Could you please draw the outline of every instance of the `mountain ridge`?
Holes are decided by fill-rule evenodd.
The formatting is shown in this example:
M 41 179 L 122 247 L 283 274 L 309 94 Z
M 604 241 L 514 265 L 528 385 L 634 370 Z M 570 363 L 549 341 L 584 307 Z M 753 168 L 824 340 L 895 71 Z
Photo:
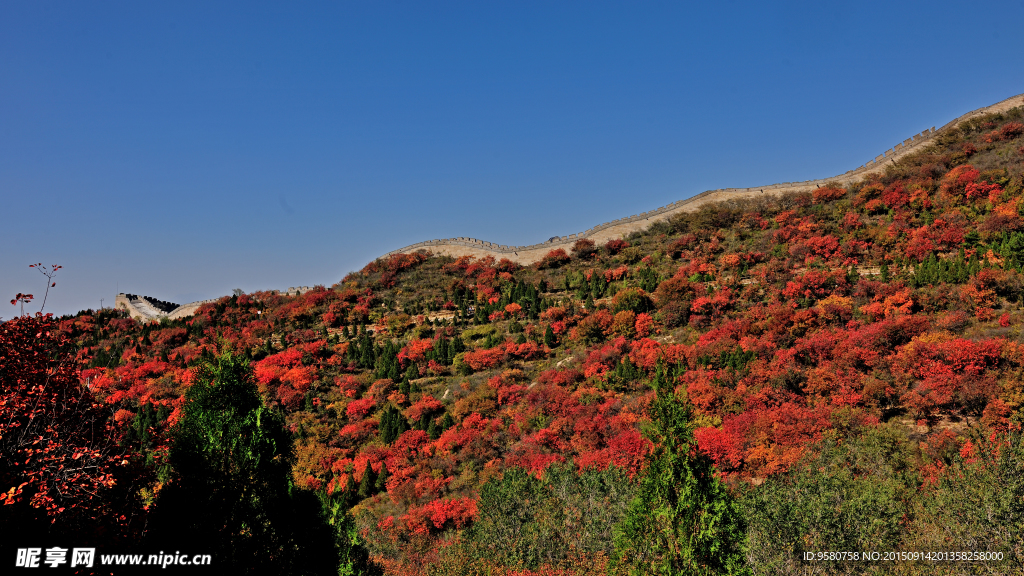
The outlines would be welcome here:
M 775 195 L 812 190 L 826 184 L 846 185 L 922 149 L 951 128 L 969 119 L 986 114 L 1002 112 L 1019 105 L 1024 105 L 1024 94 L 1019 94 L 987 106 L 970 111 L 948 122 L 937 129 L 933 126 L 901 142 L 857 168 L 833 177 L 797 182 L 786 182 L 762 186 L 708 190 L 695 195 L 649 211 L 597 225 L 583 232 L 564 236 L 555 236 L 545 242 L 522 246 L 503 245 L 468 237 L 429 240 L 416 243 L 383 254 L 379 259 L 424 249 L 438 255 L 506 258 L 518 264 L 527 265 L 540 261 L 549 251 L 559 249 L 568 250 L 579 239 L 589 239 L 599 244 L 645 229 L 653 222 L 667 219 L 676 214 L 694 211 L 706 204 L 725 200 L 754 197 L 766 194 Z

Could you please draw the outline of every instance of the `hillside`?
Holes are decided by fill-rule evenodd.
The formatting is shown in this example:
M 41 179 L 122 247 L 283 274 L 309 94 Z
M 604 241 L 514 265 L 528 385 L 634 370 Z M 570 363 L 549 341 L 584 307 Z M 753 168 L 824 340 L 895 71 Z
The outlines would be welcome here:
M 712 532 L 722 555 L 701 544 L 698 564 L 757 574 L 829 573 L 934 574 L 929 562 L 801 563 L 805 553 L 858 550 L 1001 551 L 1003 562 L 946 565 L 956 572 L 1021 573 L 1024 482 L 1020 429 L 1024 399 L 1024 310 L 1024 107 L 962 119 L 883 167 L 805 190 L 703 202 L 696 210 L 679 210 L 637 232 L 597 243 L 581 237 L 525 266 L 510 258 L 453 256 L 423 250 L 387 255 L 335 284 L 293 296 L 258 291 L 201 305 L 192 317 L 143 324 L 111 309 L 52 320 L 53 333 L 69 339 L 80 378 L 112 422 L 109 434 L 129 456 L 135 499 L 120 495 L 126 518 L 140 519 L 167 509 L 178 473 L 168 453 L 187 411 L 184 396 L 203 378 L 196 368 L 230 354 L 249 363 L 263 408 L 281 420 L 294 447 L 289 472 L 294 489 L 318 495 L 336 528 L 352 518 L 347 543 L 387 574 L 601 574 L 667 562 L 678 543 L 647 524 L 649 541 L 637 543 L 637 502 L 648 502 L 662 466 L 682 466 L 692 474 L 694 503 L 710 497 L 735 531 Z M 119 542 L 145 539 L 136 521 Z M 686 480 L 673 475 L 668 494 Z M 11 467 L 1 477 L 16 486 Z

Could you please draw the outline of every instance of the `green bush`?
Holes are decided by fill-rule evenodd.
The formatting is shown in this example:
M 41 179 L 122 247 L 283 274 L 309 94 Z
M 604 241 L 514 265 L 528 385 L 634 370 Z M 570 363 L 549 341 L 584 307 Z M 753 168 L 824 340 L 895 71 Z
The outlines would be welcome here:
M 914 512 L 913 500 L 921 480 L 914 470 L 906 432 L 892 425 L 868 430 L 862 437 L 841 442 L 830 437 L 808 451 L 813 456 L 796 466 L 788 473 L 765 481 L 762 485 L 749 490 L 742 501 L 743 512 L 748 522 L 747 540 L 748 562 L 762 574 L 789 574 L 800 571 L 803 552 L 833 551 L 898 550 Z M 847 565 L 853 573 L 863 573 L 864 566 Z
M 622 520 L 635 489 L 625 472 L 614 467 L 603 470 L 590 469 L 580 472 L 572 462 L 551 464 L 539 478 L 519 468 L 508 468 L 500 478 L 490 480 L 482 487 L 478 504 L 479 518 L 465 533 L 465 554 L 513 569 L 536 569 L 543 564 L 549 567 L 569 566 L 586 557 L 601 554 L 607 556 L 614 550 L 613 528 Z
M 483 324 L 485 325 L 476 326 L 463 331 L 461 337 L 463 341 L 470 342 L 474 342 L 480 339 L 492 336 L 497 333 L 497 327 L 490 324 Z
M 618 292 L 614 297 L 612 303 L 614 312 L 618 312 L 628 310 L 638 313 L 648 312 L 654 308 L 652 299 L 643 289 L 637 288 L 627 288 Z

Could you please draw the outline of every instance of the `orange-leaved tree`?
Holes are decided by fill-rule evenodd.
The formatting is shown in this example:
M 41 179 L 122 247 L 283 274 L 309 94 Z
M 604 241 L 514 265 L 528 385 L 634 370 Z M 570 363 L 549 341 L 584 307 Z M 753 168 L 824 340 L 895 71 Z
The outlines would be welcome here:
M 141 527 L 131 524 L 143 512 L 136 495 L 142 478 L 139 462 L 122 446 L 109 409 L 96 401 L 87 387 L 81 383 L 75 359 L 75 346 L 50 314 L 14 318 L 0 325 L 0 496 L 0 532 L 28 540 L 44 534 L 71 533 L 84 536 L 80 542 L 111 542 L 130 535 Z

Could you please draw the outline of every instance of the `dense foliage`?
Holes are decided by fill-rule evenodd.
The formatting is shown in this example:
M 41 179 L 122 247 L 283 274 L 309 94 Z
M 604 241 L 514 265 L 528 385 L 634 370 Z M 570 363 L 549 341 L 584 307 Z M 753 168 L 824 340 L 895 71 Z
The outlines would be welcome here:
M 167 461 L 172 472 L 151 513 L 147 537 L 156 546 L 208 551 L 221 564 L 229 564 L 235 573 L 259 573 L 292 574 L 329 573 L 338 566 L 338 556 L 321 502 L 312 492 L 291 486 L 292 446 L 280 413 L 262 404 L 248 365 L 226 354 L 196 372 L 196 379 L 185 395 L 180 418 L 172 429 Z
M 829 185 L 801 194 L 711 204 L 601 246 L 585 240 L 525 268 L 507 260 L 441 257 L 422 252 L 379 259 L 333 286 L 296 295 L 262 292 L 232 296 L 203 306 L 189 319 L 141 324 L 112 309 L 61 318 L 19 318 L 1 325 L 2 422 L 4 522 L 67 516 L 65 527 L 98 516 L 120 518 L 108 531 L 124 542 L 147 537 L 131 518 L 147 517 L 153 530 L 209 530 L 213 520 L 189 527 L 161 519 L 183 503 L 180 490 L 202 495 L 202 513 L 222 520 L 206 539 L 245 570 L 267 562 L 286 572 L 382 570 L 388 574 L 819 573 L 934 573 L 926 563 L 810 565 L 801 561 L 804 552 L 848 550 L 997 549 L 1016 557 L 997 566 L 975 566 L 980 573 L 1020 573 L 1022 567 L 1022 457 L 1024 242 L 1024 113 L 1019 109 L 964 122 L 918 153 L 848 186 Z M 332 556 L 305 558 L 302 546 L 319 541 Z M 73 474 L 68 462 L 95 461 L 95 474 Z M 51 426 L 31 417 L 41 405 Z

